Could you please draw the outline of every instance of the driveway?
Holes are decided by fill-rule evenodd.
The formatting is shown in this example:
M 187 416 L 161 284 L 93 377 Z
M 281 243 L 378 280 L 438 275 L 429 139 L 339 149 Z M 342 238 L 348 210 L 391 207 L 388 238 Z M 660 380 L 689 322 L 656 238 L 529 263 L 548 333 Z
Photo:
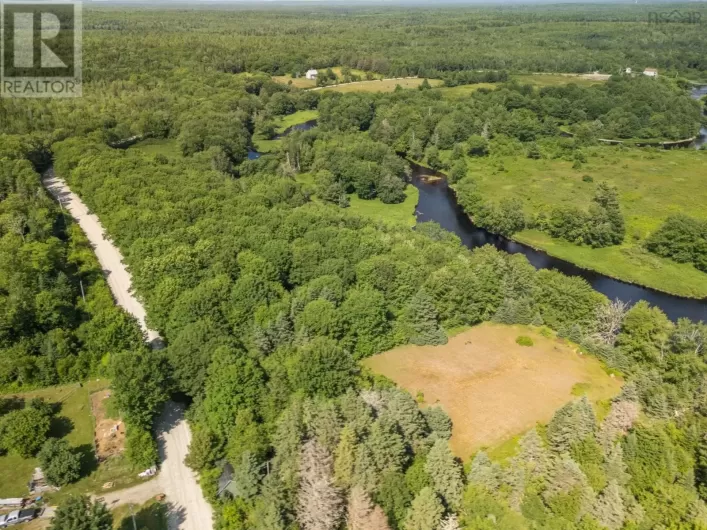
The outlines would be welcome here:
M 170 401 L 166 406 L 156 425 L 161 464 L 157 478 L 132 488 L 103 495 L 108 506 L 127 503 L 144 503 L 159 493 L 164 493 L 170 505 L 169 530 L 211 530 L 213 513 L 211 507 L 204 498 L 196 476 L 183 462 L 192 436 L 184 417 L 184 409 L 179 405 Z M 91 244 L 105 274 L 110 288 L 117 303 L 137 319 L 146 335 L 147 340 L 153 348 L 160 348 L 162 344 L 159 334 L 147 327 L 144 308 L 131 292 L 131 277 L 122 262 L 122 254 L 110 241 L 104 238 L 104 230 L 97 216 L 88 212 L 88 208 L 77 195 L 73 193 L 65 182 L 56 176 L 51 168 L 43 176 L 43 184 L 53 197 L 68 211 L 83 230 Z

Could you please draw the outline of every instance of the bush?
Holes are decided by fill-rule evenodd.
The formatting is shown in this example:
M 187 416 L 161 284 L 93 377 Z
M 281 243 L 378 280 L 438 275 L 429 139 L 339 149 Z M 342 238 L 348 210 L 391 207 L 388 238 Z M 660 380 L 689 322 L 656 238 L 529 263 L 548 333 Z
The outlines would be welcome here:
M 143 469 L 147 469 L 155 465 L 158 460 L 158 455 L 157 446 L 153 437 L 149 431 L 138 428 L 129 427 L 126 438 L 126 455 L 130 462 L 138 468 Z
M 36 455 L 46 440 L 50 427 L 50 417 L 45 411 L 34 408 L 27 408 L 20 410 L 15 410 L 5 415 L 0 422 L 0 448 L 18 454 L 25 459 Z
M 592 176 L 588 175 L 584 175 L 582 178 L 582 180 L 583 182 L 592 183 L 594 180 Z
M 534 345 L 533 341 L 530 337 L 521 335 L 516 338 L 516 343 L 519 345 L 529 347 Z
M 51 438 L 46 441 L 37 455 L 46 478 L 50 484 L 61 487 L 76 481 L 81 477 L 81 458 L 80 454 L 70 447 L 67 441 L 62 439 Z

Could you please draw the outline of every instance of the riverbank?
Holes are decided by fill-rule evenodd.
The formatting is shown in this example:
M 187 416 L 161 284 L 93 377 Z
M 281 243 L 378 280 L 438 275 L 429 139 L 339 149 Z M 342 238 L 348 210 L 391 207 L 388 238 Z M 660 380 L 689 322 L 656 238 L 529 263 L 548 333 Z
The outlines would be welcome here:
M 701 299 L 707 297 L 707 275 L 691 266 L 650 254 L 644 250 L 644 242 L 669 216 L 681 213 L 700 219 L 707 219 L 703 205 L 707 203 L 707 174 L 703 171 L 707 160 L 707 153 L 690 149 L 672 151 L 627 149 L 600 146 L 585 149 L 586 161 L 578 167 L 568 160 L 548 158 L 534 160 L 519 156 L 468 158 L 468 174 L 476 183 L 480 192 L 487 200 L 497 203 L 505 199 L 520 199 L 526 218 L 531 220 L 540 214 L 549 214 L 555 207 L 575 207 L 581 210 L 589 209 L 598 183 L 605 181 L 617 187 L 626 226 L 626 237 L 623 245 L 598 249 L 553 238 L 536 230 L 525 230 L 514 235 L 512 239 L 584 268 L 596 271 L 613 278 L 684 297 Z

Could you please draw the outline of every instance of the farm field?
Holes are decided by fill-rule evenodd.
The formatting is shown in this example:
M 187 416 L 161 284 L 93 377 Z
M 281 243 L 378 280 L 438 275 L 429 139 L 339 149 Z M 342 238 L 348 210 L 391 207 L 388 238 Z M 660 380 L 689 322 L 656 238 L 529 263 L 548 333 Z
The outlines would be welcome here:
M 477 449 L 497 446 L 540 423 L 548 423 L 556 409 L 585 392 L 591 402 L 598 405 L 619 393 L 621 384 L 620 379 L 610 377 L 596 358 L 578 354 L 575 348 L 555 338 L 546 338 L 533 328 L 484 323 L 457 334 L 445 346 L 403 346 L 364 360 L 364 366 L 391 379 L 414 395 L 422 391 L 426 405 L 440 404 L 450 416 L 454 424 L 451 445 L 455 454 L 465 460 Z M 534 344 L 530 347 L 518 345 L 515 340 L 520 334 L 530 337 Z
M 606 181 L 618 188 L 627 230 L 624 245 L 598 249 L 575 245 L 534 230 L 525 230 L 514 235 L 514 239 L 546 251 L 555 256 L 614 277 L 676 294 L 698 298 L 707 296 L 707 275 L 691 266 L 674 262 L 643 251 L 641 244 L 670 215 L 681 213 L 701 219 L 707 219 L 707 211 L 702 207 L 707 199 L 707 153 L 703 151 L 677 150 L 620 149 L 611 147 L 599 147 L 588 150 L 587 163 L 574 170 L 571 162 L 562 160 L 531 160 L 523 157 L 469 158 L 469 174 L 477 181 L 484 196 L 493 201 L 511 197 L 521 198 L 528 217 L 562 204 L 588 209 L 598 182 Z M 594 182 L 584 182 L 588 175 Z
M 595 76 L 592 74 L 574 75 L 570 74 L 522 74 L 511 76 L 514 81 L 525 84 L 531 84 L 539 88 L 550 86 L 560 86 L 572 83 L 582 86 L 588 86 L 605 82 L 605 76 L 599 75 Z

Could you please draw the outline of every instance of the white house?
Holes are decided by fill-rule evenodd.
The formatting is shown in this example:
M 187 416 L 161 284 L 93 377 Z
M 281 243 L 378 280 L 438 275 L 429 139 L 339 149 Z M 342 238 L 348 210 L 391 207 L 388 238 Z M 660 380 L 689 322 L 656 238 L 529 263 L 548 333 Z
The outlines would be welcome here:
M 316 69 L 311 69 L 306 72 L 306 79 L 313 80 L 314 80 L 317 78 L 318 72 Z
M 658 76 L 658 72 L 657 69 L 650 68 L 646 68 L 643 72 L 644 75 L 651 77 L 656 77 Z

